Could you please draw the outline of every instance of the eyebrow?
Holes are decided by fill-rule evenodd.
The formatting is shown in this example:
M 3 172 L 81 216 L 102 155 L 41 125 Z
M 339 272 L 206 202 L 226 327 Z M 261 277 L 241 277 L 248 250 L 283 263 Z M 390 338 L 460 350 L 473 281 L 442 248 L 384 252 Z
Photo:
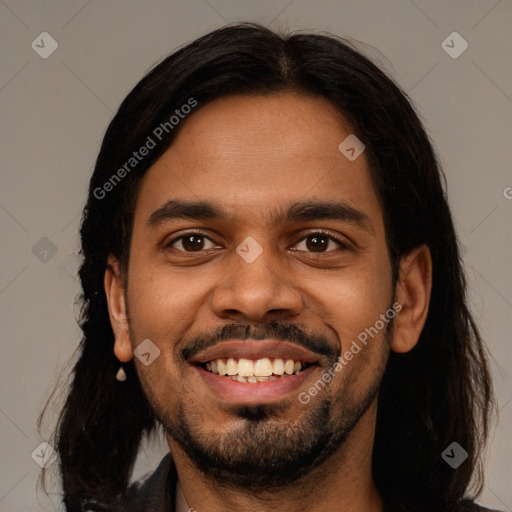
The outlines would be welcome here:
M 172 199 L 152 213 L 147 222 L 148 228 L 155 228 L 168 220 L 177 219 L 215 220 L 227 220 L 227 215 L 223 212 L 221 208 L 207 201 L 192 202 Z
M 308 202 L 299 202 L 292 204 L 282 217 L 284 221 L 309 221 L 322 219 L 343 221 L 354 225 L 373 234 L 373 225 L 368 215 L 352 206 L 344 201 L 334 202 L 310 201 Z
M 313 201 L 295 202 L 286 209 L 282 208 L 272 214 L 271 218 L 274 223 L 278 223 L 298 221 L 312 221 L 321 219 L 344 221 L 370 233 L 374 233 L 372 223 L 368 215 L 344 201 L 336 202 Z M 175 219 L 214 220 L 229 220 L 230 216 L 219 206 L 207 201 L 197 201 L 193 202 L 171 199 L 152 213 L 147 222 L 147 227 L 155 228 L 167 221 Z

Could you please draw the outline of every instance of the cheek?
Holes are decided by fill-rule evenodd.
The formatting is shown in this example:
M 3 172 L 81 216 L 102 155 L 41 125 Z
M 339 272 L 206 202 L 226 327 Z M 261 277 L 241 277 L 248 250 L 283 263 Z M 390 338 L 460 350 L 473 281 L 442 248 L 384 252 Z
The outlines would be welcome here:
M 390 271 L 387 265 L 379 265 L 377 261 L 370 264 L 366 264 L 340 270 L 330 274 L 321 279 L 316 278 L 306 285 L 310 309 L 314 311 L 321 321 L 331 328 L 338 337 L 343 346 L 357 338 L 359 334 L 375 324 L 381 314 L 385 314 L 393 299 Z
M 385 315 L 393 300 L 390 268 L 386 258 L 378 261 L 375 257 L 371 263 L 367 261 L 363 264 L 341 270 L 317 282 L 317 286 L 310 286 L 310 305 L 319 319 L 337 339 L 339 344 L 340 364 L 335 372 L 338 378 L 332 380 L 332 392 L 346 400 L 363 397 L 367 391 L 379 379 L 387 357 L 386 330 L 389 326 L 389 321 L 381 321 L 381 315 Z
M 134 270 L 128 277 L 128 296 L 131 342 L 133 351 L 146 339 L 150 340 L 160 352 L 158 356 L 148 367 L 136 359 L 137 370 L 148 394 L 157 397 L 166 397 L 165 401 L 174 402 L 173 398 L 187 393 L 183 383 L 187 376 L 183 373 L 190 369 L 180 363 L 179 354 L 181 343 L 192 331 L 197 330 L 196 324 L 201 315 L 208 289 L 212 286 L 212 275 L 190 277 L 187 272 L 170 272 L 168 267 L 146 262 L 134 255 L 131 261 Z
M 128 293 L 130 318 L 133 330 L 139 335 L 152 339 L 161 339 L 167 343 L 174 343 L 183 331 L 193 323 L 199 305 L 203 303 L 205 291 L 210 284 L 196 277 L 192 278 L 185 272 L 170 272 L 169 268 L 164 265 L 146 264 L 134 259 L 133 268 L 138 270 L 130 275 Z

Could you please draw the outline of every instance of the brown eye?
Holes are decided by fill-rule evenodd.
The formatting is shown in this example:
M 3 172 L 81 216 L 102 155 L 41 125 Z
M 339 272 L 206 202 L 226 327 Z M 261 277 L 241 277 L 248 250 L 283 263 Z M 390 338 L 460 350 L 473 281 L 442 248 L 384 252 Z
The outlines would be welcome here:
M 191 233 L 187 235 L 182 236 L 176 239 L 169 244 L 169 247 L 173 248 L 180 251 L 187 252 L 197 252 L 215 247 L 215 244 L 207 237 L 203 235 Z
M 195 251 L 200 250 L 203 248 L 204 244 L 204 237 L 196 235 L 191 235 L 184 237 L 182 243 L 185 250 Z
M 327 248 L 329 243 L 329 239 L 321 234 L 321 236 L 317 235 L 313 235 L 306 238 L 306 245 L 308 249 L 314 252 L 324 252 Z
M 296 250 L 301 251 L 321 253 L 322 252 L 329 252 L 335 249 L 343 246 L 343 244 L 339 242 L 332 237 L 321 233 L 314 233 L 302 239 L 296 246 Z

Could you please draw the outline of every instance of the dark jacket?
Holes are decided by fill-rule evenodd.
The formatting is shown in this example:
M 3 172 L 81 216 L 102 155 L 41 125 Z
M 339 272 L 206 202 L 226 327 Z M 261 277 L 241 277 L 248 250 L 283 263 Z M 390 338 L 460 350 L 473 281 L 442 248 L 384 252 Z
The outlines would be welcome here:
M 123 501 L 123 512 L 173 512 L 177 474 L 169 453 L 163 459 L 155 471 L 142 481 L 135 482 L 129 488 Z M 389 503 L 384 506 L 385 512 L 419 512 L 499 512 L 489 510 L 469 501 L 442 508 L 435 507 L 435 509 L 394 503 Z M 208 512 L 207 504 L 198 512 Z

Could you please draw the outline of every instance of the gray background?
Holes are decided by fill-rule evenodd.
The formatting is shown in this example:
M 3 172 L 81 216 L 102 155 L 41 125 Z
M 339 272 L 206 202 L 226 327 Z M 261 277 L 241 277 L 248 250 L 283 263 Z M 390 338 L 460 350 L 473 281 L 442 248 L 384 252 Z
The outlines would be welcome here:
M 104 131 L 122 99 L 153 64 L 181 44 L 234 20 L 256 21 L 274 27 L 327 31 L 370 44 L 361 48 L 389 72 L 410 95 L 425 122 L 446 171 L 449 194 L 467 265 L 473 309 L 494 358 L 492 362 L 501 416 L 492 434 L 486 465 L 487 482 L 481 503 L 512 512 L 512 446 L 509 438 L 512 427 L 512 346 L 509 333 L 512 328 L 512 274 L 510 270 L 512 199 L 511 145 L 512 121 L 512 4 L 510 0 L 325 0 L 235 1 L 231 0 L 131 1 L 28 1 L 0 0 L 0 39 L 2 43 L 0 77 L 2 167 L 0 199 L 0 217 L 2 264 L 0 271 L 1 344 L 0 433 L 0 512 L 54 510 L 58 509 L 36 486 L 40 467 L 31 459 L 31 452 L 51 434 L 48 427 L 40 437 L 35 426 L 36 418 L 58 377 L 60 370 L 77 346 L 79 332 L 74 319 L 73 299 L 78 290 L 76 279 L 79 215 L 86 196 L 86 188 Z M 446 53 L 440 43 L 455 30 L 470 44 L 467 50 L 455 60 Z M 30 46 L 46 30 L 60 45 L 48 59 L 42 59 Z M 149 446 L 137 464 L 137 475 L 153 467 L 166 446 Z

